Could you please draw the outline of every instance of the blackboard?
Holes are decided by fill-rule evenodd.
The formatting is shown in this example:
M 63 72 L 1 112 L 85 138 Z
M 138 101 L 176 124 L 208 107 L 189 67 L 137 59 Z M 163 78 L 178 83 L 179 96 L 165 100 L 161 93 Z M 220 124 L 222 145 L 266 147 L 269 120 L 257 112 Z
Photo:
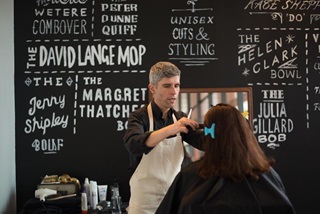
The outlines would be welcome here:
M 317 208 L 317 194 L 320 190 L 319 175 L 316 169 L 320 160 L 319 149 L 320 83 L 320 41 L 319 34 L 320 12 L 320 1 L 244 0 L 233 1 L 199 0 L 153 1 L 139 0 L 35 0 L 14 2 L 15 80 L 16 144 L 16 169 L 17 205 L 19 211 L 26 200 L 33 196 L 36 186 L 44 175 L 68 173 L 83 182 L 85 177 L 103 184 L 112 184 L 114 178 L 119 178 L 120 192 L 125 201 L 129 201 L 129 192 L 127 168 L 129 161 L 122 139 L 126 125 L 126 120 L 130 112 L 148 103 L 148 69 L 157 61 L 172 61 L 182 70 L 181 83 L 183 88 L 252 87 L 254 107 L 254 131 L 262 148 L 277 160 L 275 167 L 281 176 L 297 212 L 302 214 L 309 213 Z

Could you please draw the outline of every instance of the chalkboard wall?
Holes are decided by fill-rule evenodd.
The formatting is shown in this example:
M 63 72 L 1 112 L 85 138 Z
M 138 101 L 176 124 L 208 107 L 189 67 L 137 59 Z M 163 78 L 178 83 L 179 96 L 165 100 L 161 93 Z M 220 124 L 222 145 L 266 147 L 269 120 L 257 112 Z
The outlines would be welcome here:
M 277 160 L 275 167 L 281 176 L 298 214 L 307 214 L 316 209 L 320 187 L 320 177 L 317 169 L 320 162 L 319 149 L 320 87 L 320 1 L 248 0 L 227 1 L 205 0 L 150 1 L 144 0 L 31 0 L 33 1 L 14 1 L 15 59 L 16 164 L 17 199 L 19 211 L 27 199 L 33 197 L 37 185 L 43 176 L 67 173 L 83 182 L 85 177 L 103 184 L 112 184 L 114 178 L 119 178 L 120 192 L 125 201 L 129 201 L 129 192 L 127 168 L 129 161 L 122 139 L 126 125 L 127 118 L 130 112 L 148 103 L 148 70 L 156 61 L 172 61 L 182 70 L 182 88 L 235 87 L 253 87 L 254 131 L 262 148 Z

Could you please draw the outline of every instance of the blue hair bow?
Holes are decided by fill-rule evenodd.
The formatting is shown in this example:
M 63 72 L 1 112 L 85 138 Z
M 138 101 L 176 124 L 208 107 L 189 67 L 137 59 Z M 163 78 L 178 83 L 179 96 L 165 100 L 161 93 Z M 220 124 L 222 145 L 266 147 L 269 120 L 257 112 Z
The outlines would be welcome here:
M 214 131 L 215 127 L 215 123 L 212 123 L 211 127 L 209 128 L 205 127 L 204 130 L 204 132 L 205 136 L 209 134 L 210 134 L 212 139 L 216 138 L 215 137 L 215 129 Z

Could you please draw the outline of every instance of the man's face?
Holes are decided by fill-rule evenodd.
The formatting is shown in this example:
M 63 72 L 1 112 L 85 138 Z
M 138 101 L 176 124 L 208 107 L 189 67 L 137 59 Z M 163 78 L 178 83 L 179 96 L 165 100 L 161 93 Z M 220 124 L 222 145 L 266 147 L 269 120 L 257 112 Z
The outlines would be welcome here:
M 174 107 L 174 105 L 179 94 L 180 90 L 180 76 L 176 76 L 168 78 L 163 78 L 162 80 L 158 82 L 156 86 L 152 85 L 149 85 L 151 91 L 153 95 L 155 103 L 159 106 L 162 111 L 164 111 L 170 108 Z

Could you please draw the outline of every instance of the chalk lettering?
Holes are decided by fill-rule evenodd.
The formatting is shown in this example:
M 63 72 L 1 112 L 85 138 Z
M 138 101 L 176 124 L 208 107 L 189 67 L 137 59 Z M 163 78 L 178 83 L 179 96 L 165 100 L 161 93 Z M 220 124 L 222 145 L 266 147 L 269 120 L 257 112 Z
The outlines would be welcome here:
M 282 8 L 284 10 L 307 10 L 311 9 L 312 10 L 316 10 L 320 8 L 320 1 L 318 0 L 301 1 L 299 0 L 286 0 L 284 7 L 283 5 Z
M 124 88 L 122 89 L 118 88 L 113 90 L 110 88 L 106 88 L 86 89 L 87 88 L 83 89 L 83 93 L 82 100 L 85 101 L 116 101 L 133 102 L 137 102 L 144 101 L 146 100 L 147 92 L 147 88 Z
M 90 65 L 94 66 L 97 60 L 98 64 L 106 63 L 104 64 L 109 65 L 114 65 L 114 56 L 115 58 L 114 49 L 115 45 L 106 46 L 104 45 L 99 44 L 97 47 L 93 46 L 87 46 L 87 49 L 86 47 L 85 52 L 82 58 L 78 55 L 78 65 L 81 66 Z M 82 46 L 79 45 L 78 48 L 78 54 L 80 54 L 82 51 Z
M 260 111 L 258 115 L 259 118 L 272 118 L 287 117 L 286 108 L 285 110 L 285 105 L 286 104 L 277 102 L 278 103 L 260 103 Z
M 240 43 L 245 44 L 259 43 L 260 41 L 260 35 L 249 35 L 243 34 L 245 35 L 238 35 L 240 39 Z
M 175 24 L 179 25 L 186 24 L 192 25 L 201 24 L 211 24 L 215 23 L 213 21 L 214 17 L 212 16 L 185 16 L 183 17 L 171 17 L 171 24 Z
M 185 39 L 192 40 L 193 38 L 193 28 L 174 28 L 172 32 L 172 36 L 174 40 L 179 39 L 179 40 L 181 39 Z
M 26 66 L 28 70 L 31 67 L 35 67 L 36 65 L 36 59 L 37 47 L 28 47 L 28 59 L 27 66 Z
M 134 35 L 137 29 L 137 25 L 106 25 L 102 27 L 102 34 L 105 35 Z
M 32 147 L 33 147 L 35 151 L 49 152 L 53 152 L 55 153 L 59 151 L 60 151 L 63 146 L 64 139 L 35 139 L 32 143 Z
M 261 57 L 266 54 L 270 53 L 273 51 L 275 51 L 283 46 L 283 41 L 281 37 L 278 39 L 273 40 L 275 41 L 270 41 L 266 42 L 263 49 L 259 46 L 256 48 L 252 48 L 238 56 L 238 65 L 241 65 L 243 62 L 244 64 L 248 61 L 252 61 L 257 58 Z M 286 50 L 285 52 L 284 56 L 287 52 Z
M 125 15 L 121 14 L 123 15 L 102 15 L 101 17 L 102 23 L 106 22 L 117 23 L 137 23 L 138 21 L 138 15 Z
M 113 65 L 116 63 L 120 64 L 124 64 L 129 67 L 129 66 L 142 65 L 143 56 L 146 52 L 146 48 L 144 45 L 132 46 L 118 46 L 117 49 L 115 45 L 103 45 L 99 44 L 97 45 L 89 45 L 83 48 L 81 45 L 78 45 L 77 49 L 73 47 L 69 46 L 58 46 L 48 47 L 41 45 L 39 48 L 39 66 L 64 66 L 70 68 L 74 66 L 77 61 L 77 66 L 85 66 L 90 65 L 92 66 L 104 64 L 107 65 Z
M 279 147 L 279 144 L 276 144 L 276 142 L 282 142 L 286 140 L 286 134 L 282 133 L 278 134 L 274 134 L 262 135 L 258 135 L 257 139 L 259 143 L 268 143 L 268 147 L 274 148 L 275 146 Z
M 128 121 L 123 122 L 123 121 L 118 120 L 117 123 L 117 131 L 122 131 L 126 129 L 127 129 Z
M 138 9 L 138 5 L 136 4 L 108 4 L 102 3 L 101 6 L 101 10 L 104 11 L 114 11 L 112 12 L 117 11 L 128 12 L 137 11 Z
M 35 86 L 62 86 L 63 84 L 62 80 L 64 79 L 61 77 L 33 77 L 34 85 Z
M 65 95 L 60 95 L 62 96 L 52 96 L 49 98 L 45 98 L 39 99 L 36 97 L 32 97 L 29 102 L 31 106 L 28 112 L 29 115 L 31 116 L 35 114 L 36 110 L 40 109 L 43 110 L 47 107 L 51 107 L 55 105 L 59 106 L 62 110 L 65 106 Z
M 317 43 L 318 42 L 319 34 L 313 34 L 314 41 Z
M 89 0 L 36 0 L 38 6 L 42 6 L 40 5 L 46 6 L 50 4 L 59 4 L 63 5 L 70 4 L 70 5 L 75 4 L 84 4 Z
M 211 43 L 200 43 L 190 44 L 176 43 L 173 43 L 169 44 L 169 51 L 168 55 L 187 56 L 211 56 L 215 55 L 215 44 Z
M 76 19 L 72 20 L 66 19 L 67 20 L 52 19 L 46 20 L 48 19 L 42 19 L 38 20 L 34 20 L 32 26 L 32 33 L 35 35 L 39 35 L 37 34 L 44 35 L 48 35 L 50 34 L 55 35 L 76 34 L 87 34 L 87 28 L 86 30 L 87 22 L 85 19 Z
M 143 45 L 139 45 L 138 47 L 132 46 L 128 46 L 124 48 L 126 49 L 120 48 L 118 49 L 119 53 L 118 54 L 118 64 L 127 63 L 125 64 L 129 67 L 131 66 L 142 65 L 142 57 L 146 52 L 146 47 Z
M 101 85 L 102 83 L 102 78 L 100 77 L 83 77 L 85 83 L 83 84 L 88 85 Z
M 41 9 L 35 9 L 35 15 L 38 16 L 46 16 L 50 17 L 54 16 L 71 17 L 83 17 L 87 16 L 87 8 L 43 8 Z
M 79 105 L 80 113 L 80 117 L 85 118 L 128 118 L 129 114 L 133 111 L 143 106 L 144 105 L 139 105 L 135 104 L 131 105 L 108 104 L 102 105 L 92 105 L 94 104 L 88 105 L 81 104 Z
M 263 118 L 254 118 L 253 121 L 254 132 L 255 134 L 259 134 L 278 133 L 285 133 L 292 132 L 292 131 L 294 127 L 292 119 L 288 118 L 272 118 L 267 119 Z
M 245 5 L 244 9 L 257 10 L 276 10 L 277 8 L 277 3 L 281 1 L 279 0 L 267 0 L 269 1 L 263 0 L 250 0 L 246 6 Z
M 270 74 L 270 78 L 273 79 L 301 79 L 302 77 L 303 76 L 299 75 L 299 70 L 285 70 L 281 69 L 277 70 L 271 69 L 270 72 L 271 72 Z
M 30 134 L 28 133 L 34 132 L 37 130 L 42 130 L 42 134 L 45 135 L 47 131 L 48 128 L 58 127 L 65 128 L 68 126 L 68 121 L 69 117 L 68 115 L 56 116 L 56 114 L 57 113 L 53 112 L 51 117 L 50 118 L 41 116 L 40 118 L 34 117 L 31 119 L 27 119 L 25 123 L 26 127 L 24 129 L 25 133 Z
M 284 90 L 263 90 L 261 91 L 263 95 L 263 99 L 283 99 L 284 97 Z

